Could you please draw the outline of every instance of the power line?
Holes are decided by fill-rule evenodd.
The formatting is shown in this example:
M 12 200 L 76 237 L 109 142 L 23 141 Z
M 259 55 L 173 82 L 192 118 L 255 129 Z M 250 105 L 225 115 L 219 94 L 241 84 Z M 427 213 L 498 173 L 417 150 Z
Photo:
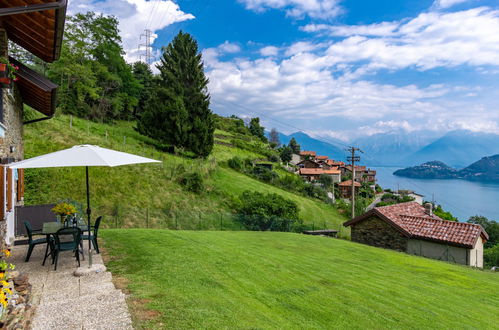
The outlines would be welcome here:
M 145 42 L 139 44 L 138 49 L 140 52 L 141 47 L 145 47 L 145 49 L 144 54 L 139 54 L 139 59 L 142 59 L 142 57 L 145 57 L 145 61 L 147 64 L 151 64 L 150 59 L 152 58 L 151 51 L 151 43 L 152 31 L 148 29 L 146 29 L 143 34 L 140 35 L 140 40 L 142 40 L 142 37 L 145 37 Z
M 355 177 L 355 162 L 360 162 L 360 156 L 355 155 L 356 151 L 363 152 L 360 149 L 352 146 L 347 149 L 347 151 L 351 153 L 351 156 L 347 157 L 347 160 L 351 162 L 352 170 L 352 177 L 351 198 L 351 219 L 355 218 L 355 182 L 356 184 Z

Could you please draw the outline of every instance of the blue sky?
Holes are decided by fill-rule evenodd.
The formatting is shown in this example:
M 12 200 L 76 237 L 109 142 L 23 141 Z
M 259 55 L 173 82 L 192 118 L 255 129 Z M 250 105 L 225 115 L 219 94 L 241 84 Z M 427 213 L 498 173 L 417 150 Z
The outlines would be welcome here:
M 412 132 L 431 130 L 441 133 L 457 129 L 499 133 L 499 5 L 497 1 L 486 0 L 215 0 L 70 0 L 70 13 L 89 10 L 117 16 L 120 20 L 123 43 L 129 61 L 137 60 L 141 33 L 147 28 L 154 31 L 153 52 L 159 56 L 159 49 L 168 43 L 179 30 L 191 33 L 198 41 L 205 63 L 214 112 L 226 115 L 260 116 L 266 128 L 274 127 L 285 133 L 302 130 L 313 135 L 350 140 L 360 136 L 393 131 Z

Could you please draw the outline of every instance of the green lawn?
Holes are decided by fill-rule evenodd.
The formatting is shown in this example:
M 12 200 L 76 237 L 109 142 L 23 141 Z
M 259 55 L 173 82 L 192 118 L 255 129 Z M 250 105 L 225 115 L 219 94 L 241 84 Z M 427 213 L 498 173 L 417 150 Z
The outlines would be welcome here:
M 325 329 L 330 328 L 367 329 L 434 329 L 498 329 L 499 274 L 469 268 L 362 245 L 342 240 L 287 233 L 253 232 L 220 232 L 151 230 L 138 229 L 134 230 L 103 230 L 102 235 L 109 259 L 108 268 L 114 275 L 128 280 L 131 310 L 138 328 L 154 328 L 265 329 Z

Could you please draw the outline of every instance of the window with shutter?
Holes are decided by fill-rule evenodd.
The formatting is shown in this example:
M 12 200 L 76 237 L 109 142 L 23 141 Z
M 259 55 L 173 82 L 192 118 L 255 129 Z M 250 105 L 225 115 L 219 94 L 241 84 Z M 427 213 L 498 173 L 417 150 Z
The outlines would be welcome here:
M 24 196 L 24 169 L 18 169 L 17 191 L 17 195 L 16 193 L 17 198 L 17 202 L 20 202 Z

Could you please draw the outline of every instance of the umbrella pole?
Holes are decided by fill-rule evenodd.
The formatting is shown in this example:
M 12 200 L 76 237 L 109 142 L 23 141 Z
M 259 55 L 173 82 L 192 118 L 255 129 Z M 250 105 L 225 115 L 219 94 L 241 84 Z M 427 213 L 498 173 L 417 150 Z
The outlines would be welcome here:
M 88 252 L 89 264 L 89 268 L 92 267 L 92 263 L 91 242 L 91 217 L 90 200 L 89 179 L 89 170 L 87 165 L 86 167 L 86 183 L 87 203 L 87 208 L 86 213 L 87 211 L 88 229 L 88 240 L 89 248 Z

